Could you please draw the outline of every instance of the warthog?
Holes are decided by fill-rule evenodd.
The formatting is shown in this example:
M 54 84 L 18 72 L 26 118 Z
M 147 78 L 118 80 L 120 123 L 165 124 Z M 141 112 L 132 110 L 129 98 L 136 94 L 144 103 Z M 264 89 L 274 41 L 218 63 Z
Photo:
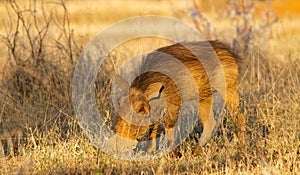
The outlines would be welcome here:
M 208 118 L 213 100 L 213 91 L 218 90 L 218 83 L 223 83 L 226 94 L 225 104 L 239 129 L 238 134 L 239 138 L 243 140 L 245 129 L 245 119 L 243 115 L 238 113 L 239 102 L 238 85 L 238 66 L 239 56 L 233 52 L 229 46 L 217 41 L 210 41 L 208 42 L 191 42 L 179 43 L 166 47 L 160 48 L 144 57 L 140 64 L 140 69 L 142 73 L 133 80 L 130 86 L 122 77 L 117 75 L 115 79 L 120 89 L 127 91 L 128 94 L 120 99 L 120 104 L 119 116 L 114 128 L 117 134 L 130 139 L 137 140 L 142 138 L 152 140 L 156 140 L 159 134 L 158 132 L 160 123 L 163 123 L 166 133 L 174 127 L 178 119 L 178 115 L 183 101 L 190 100 L 194 97 L 192 88 L 194 83 L 199 104 L 199 118 L 204 129 L 208 122 Z M 128 108 L 130 105 L 133 112 L 136 113 L 136 117 L 142 117 L 148 116 L 151 110 L 150 101 L 164 96 L 167 108 L 165 118 L 155 121 L 153 125 L 139 125 L 136 123 L 131 123 L 123 118 L 129 115 L 133 115 Z M 193 79 L 187 79 L 183 74 L 183 69 L 187 69 Z M 153 151 L 155 144 L 150 146 L 146 149 L 148 153 Z M 223 82 L 220 82 L 220 75 L 223 75 Z M 176 60 L 180 64 L 175 64 Z

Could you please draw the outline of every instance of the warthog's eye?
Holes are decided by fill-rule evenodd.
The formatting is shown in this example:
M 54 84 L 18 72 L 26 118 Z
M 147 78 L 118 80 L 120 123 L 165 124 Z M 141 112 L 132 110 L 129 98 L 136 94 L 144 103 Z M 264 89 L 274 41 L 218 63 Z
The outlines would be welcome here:
M 138 114 L 144 115 L 149 113 L 150 111 L 150 106 L 146 104 L 143 104 L 143 105 L 139 107 L 136 111 Z
M 146 112 L 145 108 L 143 107 L 141 107 L 138 111 L 139 114 L 145 114 Z

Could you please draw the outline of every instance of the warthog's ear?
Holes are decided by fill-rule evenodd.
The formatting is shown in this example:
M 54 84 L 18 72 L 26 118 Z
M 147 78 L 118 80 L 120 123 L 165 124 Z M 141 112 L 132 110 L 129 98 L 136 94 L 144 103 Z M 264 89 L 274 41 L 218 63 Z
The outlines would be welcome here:
M 130 86 L 129 88 L 129 85 L 126 80 L 123 79 L 120 75 L 116 74 L 115 77 L 115 81 L 117 85 L 119 90 L 123 93 L 127 93 L 128 94 Z
M 162 83 L 155 83 L 151 85 L 150 85 L 148 89 L 147 88 L 148 98 L 149 96 L 148 100 L 149 98 L 148 102 L 150 102 L 152 100 L 159 99 L 161 96 L 161 94 L 165 87 Z

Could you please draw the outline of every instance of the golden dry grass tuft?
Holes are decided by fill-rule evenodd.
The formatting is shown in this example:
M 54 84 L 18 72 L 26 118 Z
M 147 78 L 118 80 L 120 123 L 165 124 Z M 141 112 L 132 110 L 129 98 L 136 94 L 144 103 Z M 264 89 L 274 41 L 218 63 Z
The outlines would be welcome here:
M 0 90 L 0 134 L 22 127 L 25 137 L 19 138 L 10 133 L 10 139 L 18 146 L 13 146 L 14 154 L 10 153 L 11 147 L 7 138 L 1 138 L 0 151 L 0 174 L 155 174 L 300 174 L 300 75 L 299 18 L 294 14 L 288 17 L 281 13 L 279 22 L 273 27 L 269 38 L 246 57 L 250 60 L 246 68 L 245 73 L 241 78 L 240 88 L 243 104 L 243 112 L 248 119 L 247 130 L 249 139 L 244 149 L 240 150 L 239 144 L 232 119 L 228 118 L 226 124 L 222 125 L 218 133 L 201 151 L 199 156 L 193 157 L 190 151 L 183 152 L 183 157 L 178 160 L 168 155 L 160 159 L 142 162 L 134 162 L 118 160 L 105 154 L 92 145 L 79 128 L 74 116 L 70 99 L 72 74 L 75 62 L 82 49 L 93 36 L 107 26 L 121 19 L 138 15 L 152 14 L 172 16 L 173 12 L 181 8 L 183 1 L 136 1 L 132 0 L 124 1 L 70 1 L 65 2 L 70 18 L 66 18 L 65 12 L 60 1 L 52 1 L 44 5 L 52 9 L 51 27 L 42 47 L 43 51 L 41 55 L 35 48 L 39 48 L 39 43 L 34 48 L 30 47 L 26 35 L 26 30 L 22 27 L 18 36 L 16 50 L 11 50 L 12 47 L 7 47 L 7 41 L 15 36 L 10 27 L 15 25 L 16 17 L 7 1 L 1 1 L 0 12 L 1 19 L 0 32 L 1 37 L 0 70 L 1 85 Z M 145 38 L 126 42 L 115 50 L 112 56 L 123 57 L 129 57 L 141 52 L 151 50 L 169 44 L 169 41 L 150 38 Z M 214 25 L 219 26 L 216 32 L 225 40 L 230 33 L 231 20 L 214 20 Z M 275 1 L 275 9 L 287 8 L 296 13 L 299 2 L 288 1 Z M 7 61 L 13 59 L 8 52 L 16 52 L 11 66 L 2 69 Z M 29 9 L 28 2 L 40 2 L 33 0 L 29 1 L 20 1 L 20 8 Z M 32 37 L 36 36 L 37 28 L 32 24 Z M 70 28 L 64 23 L 62 19 L 70 20 Z M 189 144 L 185 143 L 181 148 L 189 150 Z M 284 2 L 286 6 L 278 6 Z

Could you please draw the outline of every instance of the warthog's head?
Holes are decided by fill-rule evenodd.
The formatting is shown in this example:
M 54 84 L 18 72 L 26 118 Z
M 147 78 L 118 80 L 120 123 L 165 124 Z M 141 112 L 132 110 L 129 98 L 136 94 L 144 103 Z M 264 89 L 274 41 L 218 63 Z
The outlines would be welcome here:
M 124 79 L 117 75 L 115 79 L 116 84 L 118 88 L 122 93 L 118 95 L 120 96 L 117 103 L 119 108 L 118 113 L 118 120 L 116 126 L 115 126 L 117 134 L 127 137 L 131 139 L 138 139 L 143 136 L 148 132 L 149 127 L 160 119 L 166 112 L 165 98 L 162 94 L 165 86 L 161 83 L 153 83 L 146 87 L 142 86 L 138 87 L 130 85 Z
M 148 98 L 146 96 L 143 91 L 134 87 L 129 88 L 128 86 L 129 90 L 128 99 L 129 99 L 130 105 L 134 111 L 138 114 L 142 115 L 149 114 L 150 112 L 150 107 Z M 124 97 L 122 98 L 126 98 L 128 97 Z

